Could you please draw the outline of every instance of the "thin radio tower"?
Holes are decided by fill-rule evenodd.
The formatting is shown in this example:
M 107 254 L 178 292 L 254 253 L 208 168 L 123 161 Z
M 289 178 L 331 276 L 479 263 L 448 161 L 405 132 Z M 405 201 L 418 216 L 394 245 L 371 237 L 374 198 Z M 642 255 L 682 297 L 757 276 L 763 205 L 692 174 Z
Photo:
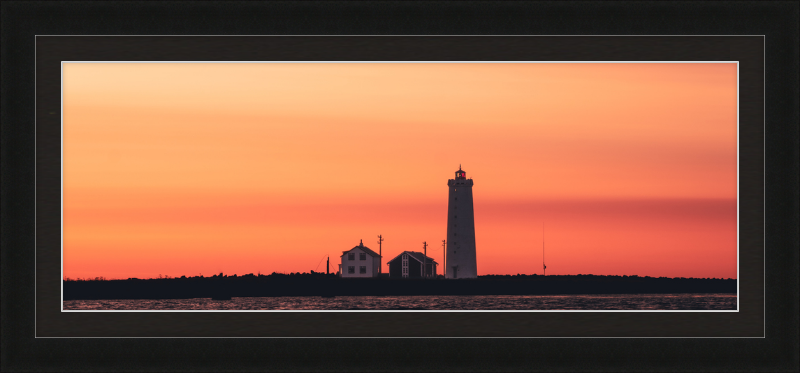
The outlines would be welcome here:
M 543 224 L 543 237 L 542 241 L 543 245 L 543 268 L 544 276 L 546 276 L 546 270 L 545 257 L 545 253 L 544 236 L 544 222 Z
M 379 276 L 382 272 L 382 241 L 384 241 L 384 240 L 381 235 L 378 236 L 379 240 L 378 239 L 379 247 L 379 257 L 380 255 L 379 262 Z

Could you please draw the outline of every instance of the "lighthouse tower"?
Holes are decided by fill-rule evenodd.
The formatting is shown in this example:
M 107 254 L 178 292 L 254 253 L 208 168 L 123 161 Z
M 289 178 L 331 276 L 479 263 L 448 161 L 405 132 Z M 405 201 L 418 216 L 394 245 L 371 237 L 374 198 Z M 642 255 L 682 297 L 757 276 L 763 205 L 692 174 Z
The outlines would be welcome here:
M 473 183 L 472 179 L 467 179 L 463 170 L 459 167 L 455 174 L 455 179 L 448 180 L 449 193 L 448 200 L 447 239 L 445 278 L 452 279 L 477 278 L 476 250 L 474 220 L 473 199 L 472 191 Z

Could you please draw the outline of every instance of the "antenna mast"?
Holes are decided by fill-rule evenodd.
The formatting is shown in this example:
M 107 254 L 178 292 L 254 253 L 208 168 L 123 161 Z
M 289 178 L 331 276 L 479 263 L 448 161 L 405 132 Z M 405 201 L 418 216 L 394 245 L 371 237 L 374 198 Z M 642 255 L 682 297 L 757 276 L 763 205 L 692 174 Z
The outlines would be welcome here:
M 543 248 L 543 268 L 544 276 L 546 276 L 546 270 L 545 257 L 545 253 L 544 236 L 544 222 L 543 224 L 543 236 L 542 240 Z

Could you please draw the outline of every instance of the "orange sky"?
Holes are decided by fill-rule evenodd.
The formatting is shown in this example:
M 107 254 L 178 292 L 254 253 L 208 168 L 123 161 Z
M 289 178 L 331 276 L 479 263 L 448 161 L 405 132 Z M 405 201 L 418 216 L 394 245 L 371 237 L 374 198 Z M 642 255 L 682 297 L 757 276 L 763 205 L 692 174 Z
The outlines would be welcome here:
M 545 226 L 547 273 L 736 278 L 737 67 L 735 63 L 572 63 L 63 63 L 64 276 L 114 278 L 310 271 L 329 253 L 334 271 L 341 252 L 363 242 L 377 252 L 377 234 L 384 235 L 384 262 L 405 250 L 421 251 L 423 240 L 429 243 L 429 255 L 440 262 L 446 229 L 447 181 L 460 164 L 474 182 L 478 274 L 542 273 L 542 222 Z

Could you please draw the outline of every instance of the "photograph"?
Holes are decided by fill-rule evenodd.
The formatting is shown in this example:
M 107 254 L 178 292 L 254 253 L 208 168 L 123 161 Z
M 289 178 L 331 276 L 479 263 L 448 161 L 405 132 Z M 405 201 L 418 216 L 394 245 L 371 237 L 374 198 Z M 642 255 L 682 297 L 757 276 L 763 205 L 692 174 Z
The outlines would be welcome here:
M 739 65 L 738 61 L 380 61 L 174 61 L 61 61 L 61 312 L 155 311 L 164 312 L 739 312 Z

